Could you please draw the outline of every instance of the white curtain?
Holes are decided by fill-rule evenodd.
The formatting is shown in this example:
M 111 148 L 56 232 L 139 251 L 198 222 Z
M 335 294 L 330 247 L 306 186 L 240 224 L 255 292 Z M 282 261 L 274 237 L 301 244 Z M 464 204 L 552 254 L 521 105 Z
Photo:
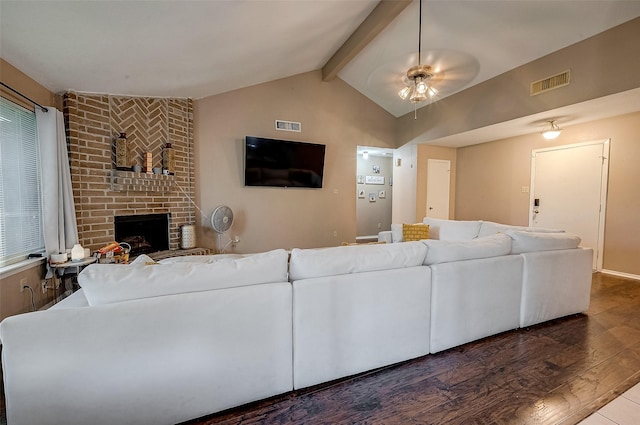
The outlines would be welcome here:
M 48 112 L 44 112 L 36 107 L 36 120 L 40 153 L 42 193 L 43 227 L 45 247 L 47 255 L 64 252 L 78 242 L 77 225 L 70 172 L 63 113 L 53 108 L 47 106 Z

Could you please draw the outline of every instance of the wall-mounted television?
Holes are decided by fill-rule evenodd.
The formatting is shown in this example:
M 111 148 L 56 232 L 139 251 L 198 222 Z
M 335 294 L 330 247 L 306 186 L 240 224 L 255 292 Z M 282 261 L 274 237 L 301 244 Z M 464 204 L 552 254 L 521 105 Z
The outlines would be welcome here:
M 326 145 L 264 138 L 250 136 L 245 136 L 245 186 L 295 187 L 302 188 L 322 188 L 325 151 Z

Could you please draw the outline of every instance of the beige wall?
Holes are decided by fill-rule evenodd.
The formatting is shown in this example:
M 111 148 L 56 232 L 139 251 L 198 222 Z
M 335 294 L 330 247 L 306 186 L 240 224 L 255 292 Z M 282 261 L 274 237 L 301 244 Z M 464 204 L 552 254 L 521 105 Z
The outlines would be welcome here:
M 414 145 L 406 145 L 394 151 L 394 172 L 393 197 L 394 201 L 392 207 L 392 223 L 412 223 L 416 221 L 417 168 L 418 152 L 418 146 Z
M 60 107 L 60 103 L 56 103 L 56 95 L 1 58 L 0 57 L 0 80 L 4 83 L 40 104 L 44 106 L 49 106 Z M 30 110 L 34 110 L 34 105 L 0 85 L 0 95 L 5 98 Z
M 356 240 L 356 205 L 354 201 L 356 190 L 356 149 L 358 145 L 387 147 L 394 147 L 395 118 L 339 79 L 327 83 L 321 81 L 320 70 L 197 100 L 194 104 L 196 184 L 196 201 L 204 214 L 209 215 L 217 205 L 227 205 L 234 210 L 234 224 L 229 234 L 242 238 L 234 252 L 256 252 L 278 248 L 335 246 L 342 242 Z M 326 144 L 323 189 L 308 189 L 243 187 L 243 142 L 246 135 Z M 215 248 L 216 236 L 208 224 L 208 217 L 200 217 L 198 240 L 200 246 Z M 302 132 L 275 131 L 275 119 L 302 122 Z
M 609 176 L 604 249 L 604 269 L 640 276 L 640 226 L 637 221 L 640 208 L 640 191 L 637 186 L 640 181 L 640 143 L 638 139 L 640 132 L 640 112 L 565 128 L 560 137 L 552 142 L 546 141 L 538 134 L 511 138 L 458 149 L 457 162 L 458 166 L 456 190 L 456 219 L 482 219 L 517 225 L 528 225 L 529 193 L 522 193 L 522 186 L 529 186 L 531 153 L 533 149 L 611 138 L 610 151 Z
M 31 293 L 27 290 L 20 292 L 21 280 L 26 279 L 26 283 L 34 290 L 34 302 L 37 309 L 53 300 L 53 292 L 49 291 L 44 295 L 41 290 L 40 283 L 44 277 L 44 265 L 39 262 L 23 271 L 3 276 L 0 280 L 0 320 L 6 317 L 32 310 Z M 0 58 L 0 80 L 6 84 L 44 106 L 55 105 L 55 96 L 44 87 L 21 72 L 7 62 Z M 0 91 L 1 96 L 33 111 L 33 105 L 3 88 Z

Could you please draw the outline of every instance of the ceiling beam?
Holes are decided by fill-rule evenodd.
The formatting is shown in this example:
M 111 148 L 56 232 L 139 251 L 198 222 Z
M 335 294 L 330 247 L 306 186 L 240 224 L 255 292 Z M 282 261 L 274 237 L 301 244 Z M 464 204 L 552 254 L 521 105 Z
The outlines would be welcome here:
M 381 0 L 374 9 L 346 41 L 327 62 L 322 69 L 323 82 L 329 81 L 336 77 L 339 72 L 385 28 L 413 1 L 411 0 Z

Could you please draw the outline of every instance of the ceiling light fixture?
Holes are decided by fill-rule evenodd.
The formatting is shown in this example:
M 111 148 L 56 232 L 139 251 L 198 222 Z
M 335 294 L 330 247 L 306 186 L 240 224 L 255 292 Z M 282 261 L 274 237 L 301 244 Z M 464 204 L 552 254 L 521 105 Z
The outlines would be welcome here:
M 419 7 L 419 31 L 418 54 L 418 65 L 409 68 L 406 74 L 408 84 L 397 93 L 404 100 L 408 99 L 415 105 L 420 102 L 425 101 L 436 96 L 439 92 L 429 83 L 434 75 L 431 66 L 421 64 L 421 54 L 422 0 L 420 0 Z M 414 118 L 417 118 L 416 113 L 414 108 Z
M 545 139 L 550 140 L 556 139 L 560 134 L 563 130 L 557 125 L 555 120 L 549 120 L 551 121 L 546 121 L 548 122 L 548 126 L 546 127 L 542 133 L 542 135 Z

